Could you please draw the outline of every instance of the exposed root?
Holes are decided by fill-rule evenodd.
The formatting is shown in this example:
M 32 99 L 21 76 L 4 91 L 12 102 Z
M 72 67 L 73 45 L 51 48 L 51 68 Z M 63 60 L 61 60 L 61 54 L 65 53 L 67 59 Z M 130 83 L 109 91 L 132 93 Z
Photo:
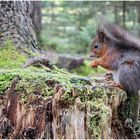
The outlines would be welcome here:
M 29 58 L 26 63 L 21 67 L 24 68 L 25 68 L 31 65 L 33 65 L 40 64 L 38 65 L 42 64 L 46 66 L 51 69 L 53 68 L 53 64 L 51 63 L 47 57 L 42 56 L 40 57 Z

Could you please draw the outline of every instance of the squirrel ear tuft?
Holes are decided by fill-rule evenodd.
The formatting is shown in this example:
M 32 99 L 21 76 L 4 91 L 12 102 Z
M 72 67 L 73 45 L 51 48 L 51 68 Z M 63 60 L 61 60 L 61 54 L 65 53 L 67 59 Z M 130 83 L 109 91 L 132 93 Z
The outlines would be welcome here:
M 107 36 L 106 35 L 104 32 L 100 32 L 98 35 L 101 42 L 104 42 Z

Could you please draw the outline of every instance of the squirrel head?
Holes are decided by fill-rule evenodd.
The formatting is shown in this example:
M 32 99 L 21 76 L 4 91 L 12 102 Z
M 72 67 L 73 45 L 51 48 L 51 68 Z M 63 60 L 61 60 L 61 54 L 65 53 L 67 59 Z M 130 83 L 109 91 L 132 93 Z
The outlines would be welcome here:
M 99 57 L 99 58 L 104 56 L 104 55 L 108 48 L 108 42 L 109 40 L 107 36 L 104 32 L 98 32 L 96 37 L 93 39 L 91 49 L 90 57 L 94 57 L 95 58 Z

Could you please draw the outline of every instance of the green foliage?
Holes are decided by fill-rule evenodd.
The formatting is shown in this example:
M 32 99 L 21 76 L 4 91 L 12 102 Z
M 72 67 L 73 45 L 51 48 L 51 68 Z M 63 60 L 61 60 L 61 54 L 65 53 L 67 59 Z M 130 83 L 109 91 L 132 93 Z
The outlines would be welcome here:
M 69 42 L 72 42 L 74 46 L 78 46 L 75 48 L 75 52 L 78 53 L 82 53 L 87 54 L 88 52 L 86 51 L 89 51 L 89 48 L 91 44 L 91 39 L 92 41 L 93 36 L 95 36 L 95 31 L 96 33 L 94 26 L 95 25 L 88 25 L 84 27 L 79 28 L 81 29 L 76 32 L 72 34 L 68 34 L 71 36 L 69 40 L 71 41 Z
M 13 43 L 9 40 L 7 40 L 4 45 L 4 47 L 3 45 L 0 49 L 0 66 L 1 68 L 5 68 L 9 67 L 14 68 L 19 67 L 25 62 L 26 58 L 25 56 L 20 54 L 16 49 Z
M 120 2 L 116 1 L 115 2 L 111 1 L 72 1 L 74 2 L 66 1 L 46 1 L 42 2 L 42 9 L 43 29 L 41 37 L 43 41 L 44 48 L 49 49 L 47 48 L 52 48 L 59 52 L 68 53 L 79 53 L 86 54 L 90 46 L 91 39 L 95 37 L 98 21 L 101 22 L 105 19 L 112 21 L 123 26 L 129 30 L 134 32 L 134 34 L 139 35 L 139 25 L 138 21 L 139 17 L 139 12 L 136 2 L 128 1 L 130 2 L 125 2 L 125 6 L 123 1 Z M 124 9 L 122 8 L 127 7 Z
M 53 49 L 57 51 L 58 52 L 66 52 L 66 51 L 69 47 L 68 39 L 66 38 L 55 35 L 54 35 L 56 31 L 50 30 L 49 31 L 46 27 L 42 32 L 41 36 L 42 38 L 42 44 L 44 45 L 43 48 L 44 49 Z
M 89 25 L 85 27 L 81 27 L 81 29 L 76 31 L 73 31 L 73 29 L 68 29 L 70 30 L 65 31 L 65 33 L 61 35 L 62 34 L 57 35 L 57 28 L 55 31 L 48 28 L 44 28 L 41 35 L 42 39 L 42 44 L 45 46 L 42 48 L 46 49 L 50 48 L 55 50 L 60 53 L 72 53 L 70 54 L 77 53 L 81 53 L 86 54 L 91 42 L 92 38 L 95 34 L 95 28 L 93 29 L 92 30 L 93 26 L 91 25 Z
M 65 53 L 83 53 L 83 54 L 87 53 L 87 49 L 89 48 L 91 40 L 95 34 L 95 29 L 96 31 L 95 24 L 95 20 L 89 20 L 89 17 L 92 15 L 88 10 L 89 3 L 83 2 L 44 2 L 42 11 L 43 13 L 43 22 L 48 24 L 44 24 L 41 36 L 44 46 L 44 48 L 50 48 L 54 49 L 58 52 Z M 83 8 L 83 4 L 85 5 Z

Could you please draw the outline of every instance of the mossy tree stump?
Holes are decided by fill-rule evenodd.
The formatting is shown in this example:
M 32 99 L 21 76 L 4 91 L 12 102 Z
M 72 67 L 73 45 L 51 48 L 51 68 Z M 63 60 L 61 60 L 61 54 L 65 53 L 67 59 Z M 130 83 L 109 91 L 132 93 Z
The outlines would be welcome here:
M 120 103 L 126 99 L 126 95 L 125 92 L 117 88 L 108 87 L 106 83 L 101 80 L 95 80 L 94 78 L 88 79 L 88 78 L 70 74 L 57 68 L 49 71 L 39 68 L 35 68 L 31 67 L 26 69 L 0 70 L 1 87 L 0 110 L 0 128 L 1 138 L 49 138 L 66 139 L 105 138 L 124 138 L 126 137 L 124 133 L 120 133 L 123 129 L 117 115 L 117 109 Z M 116 127 L 116 123 L 120 127 Z

